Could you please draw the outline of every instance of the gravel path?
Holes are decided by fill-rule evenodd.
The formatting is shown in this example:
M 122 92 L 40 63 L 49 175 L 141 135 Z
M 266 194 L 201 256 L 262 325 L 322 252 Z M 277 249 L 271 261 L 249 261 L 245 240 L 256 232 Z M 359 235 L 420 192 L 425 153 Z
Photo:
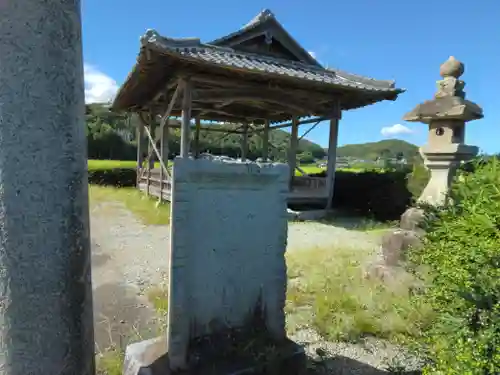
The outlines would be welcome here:
M 97 350 L 102 351 L 111 345 L 125 346 L 128 342 L 157 336 L 159 331 L 159 318 L 145 295 L 149 287 L 158 285 L 165 281 L 168 264 L 169 228 L 165 226 L 145 226 L 120 204 L 108 202 L 91 205 L 91 223 L 95 322 Z M 358 345 L 326 342 L 313 331 L 306 328 L 294 333 L 292 339 L 304 344 L 308 353 L 317 357 L 318 350 L 328 357 L 326 373 L 347 374 L 381 374 L 391 359 L 400 355 L 397 348 L 379 341 L 373 341 Z M 288 238 L 288 251 L 304 251 L 315 247 L 350 248 L 361 251 L 369 251 L 377 248 L 380 236 L 375 234 L 355 231 L 320 223 L 290 223 Z
M 163 281 L 168 265 L 168 227 L 143 225 L 119 203 L 102 203 L 91 207 L 91 224 L 94 301 L 94 313 L 96 342 L 98 351 L 103 351 L 111 345 L 125 347 L 128 341 L 157 336 L 159 327 L 156 313 L 145 295 L 148 286 L 157 286 Z
M 301 223 L 290 223 L 288 231 L 288 242 L 287 251 L 295 251 L 306 250 L 317 247 L 328 248 L 328 247 L 358 250 L 364 251 L 376 249 L 379 245 L 379 235 L 373 233 L 350 230 L 330 225 L 317 222 L 303 222 Z

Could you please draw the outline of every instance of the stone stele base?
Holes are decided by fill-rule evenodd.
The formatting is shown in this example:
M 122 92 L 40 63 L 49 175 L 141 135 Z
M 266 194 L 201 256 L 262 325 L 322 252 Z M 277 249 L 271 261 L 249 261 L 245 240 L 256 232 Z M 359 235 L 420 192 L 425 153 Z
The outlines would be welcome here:
M 152 339 L 143 341 L 129 345 L 126 349 L 125 359 L 124 364 L 123 375 L 171 375 L 169 374 L 187 375 L 301 375 L 305 373 L 306 367 L 306 356 L 303 347 L 287 339 L 280 348 L 278 356 L 274 356 L 273 360 L 256 359 L 251 362 L 243 362 L 235 358 L 229 360 L 209 362 L 201 366 L 195 368 L 174 372 L 170 370 L 166 345 L 166 337 L 159 337 Z

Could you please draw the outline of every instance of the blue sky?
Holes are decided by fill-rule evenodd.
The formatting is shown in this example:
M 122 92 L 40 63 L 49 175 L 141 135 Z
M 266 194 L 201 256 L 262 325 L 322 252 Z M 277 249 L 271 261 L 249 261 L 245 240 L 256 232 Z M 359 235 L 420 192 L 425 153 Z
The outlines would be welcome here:
M 82 0 L 83 22 L 83 38 L 86 80 L 86 96 L 91 101 L 109 99 L 124 80 L 135 62 L 139 48 L 139 38 L 148 28 L 155 29 L 162 35 L 174 37 L 199 37 L 206 42 L 236 30 L 265 8 L 269 8 L 289 32 L 324 65 L 379 79 L 395 79 L 398 87 L 408 89 L 396 102 L 384 102 L 356 110 L 344 112 L 339 131 L 339 144 L 367 142 L 387 138 L 382 129 L 410 130 L 392 136 L 420 145 L 425 144 L 427 128 L 424 124 L 402 122 L 402 116 L 420 102 L 432 98 L 435 91 L 435 81 L 439 79 L 439 66 L 451 55 L 465 63 L 465 73 L 462 78 L 466 83 L 467 98 L 482 106 L 485 113 L 485 119 L 468 123 L 465 142 L 479 146 L 485 152 L 500 152 L 500 0 L 421 0 L 417 1 L 385 0 L 308 0 L 255 0 L 251 1 L 207 0 L 174 1 L 150 0 L 141 4 L 136 0 Z M 326 146 L 328 139 L 328 124 L 321 124 L 307 136 L 312 140 Z M 302 133 L 310 126 L 304 125 Z

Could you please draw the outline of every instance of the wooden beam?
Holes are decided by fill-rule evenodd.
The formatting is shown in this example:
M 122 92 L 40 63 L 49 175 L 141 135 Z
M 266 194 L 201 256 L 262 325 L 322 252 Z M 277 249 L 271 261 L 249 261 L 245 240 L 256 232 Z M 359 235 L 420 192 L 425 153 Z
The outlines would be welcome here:
M 156 102 L 162 99 L 163 98 L 165 98 L 166 101 L 168 98 L 168 92 L 174 88 L 175 87 L 176 89 L 179 85 L 179 79 L 174 79 L 173 83 L 171 80 L 167 85 L 166 83 L 165 88 L 163 91 L 161 90 L 158 92 L 152 100 L 151 102 Z
M 243 134 L 243 132 L 241 131 L 230 129 L 225 129 L 216 127 L 206 126 L 200 126 L 200 130 L 210 132 L 215 132 L 233 134 Z M 171 128 L 182 129 L 182 124 L 170 124 L 169 127 Z M 196 125 L 191 125 L 190 123 L 190 129 L 196 129 Z
M 192 99 L 191 101 L 192 87 L 192 81 L 186 78 L 183 82 L 183 89 L 182 114 L 181 134 L 181 138 L 180 157 L 185 158 L 189 157 L 190 133 L 191 125 L 190 123 L 191 119 Z
M 151 172 L 154 168 L 155 158 L 154 152 L 155 146 L 154 142 L 152 141 L 155 135 L 155 130 L 156 120 L 151 109 L 148 114 L 148 123 L 145 127 L 145 132 L 149 139 L 148 146 L 147 169 L 147 184 L 146 193 L 149 197 L 150 194 L 151 178 Z
M 149 131 L 148 128 L 145 128 L 145 130 L 147 137 L 148 137 L 156 155 L 158 156 L 161 167 L 162 169 L 163 167 L 164 171 L 168 171 L 167 168 L 165 164 L 160 156 L 161 155 L 155 144 L 155 142 L 152 135 Z
M 320 122 L 321 121 L 319 121 L 315 123 L 305 132 L 299 137 L 299 141 L 301 140 L 317 126 Z
M 203 101 L 206 99 L 217 99 L 222 102 L 230 101 L 240 97 L 247 98 L 258 101 L 264 101 L 267 99 L 276 101 L 287 102 L 290 100 L 298 106 L 305 103 L 314 106 L 319 102 L 316 100 L 311 100 L 311 94 L 305 91 L 300 95 L 290 95 L 290 90 L 275 88 L 245 88 L 239 87 L 237 88 L 221 88 L 217 90 L 211 90 L 201 89 L 196 91 L 196 95 L 192 97 L 194 101 Z
M 160 133 L 163 128 L 168 120 L 175 105 L 177 101 L 177 99 L 179 95 L 182 91 L 184 87 L 180 83 L 180 81 L 177 81 L 177 86 L 167 107 L 164 114 L 161 119 L 160 124 Z
M 177 85 L 175 90 L 169 103 L 163 115 L 160 120 L 160 125 L 159 132 L 160 138 L 164 127 L 167 122 L 176 103 L 178 96 L 182 91 L 183 87 L 180 83 L 180 80 L 178 80 L 174 83 Z M 148 176 L 150 175 L 151 161 L 153 162 L 153 169 L 154 167 L 154 163 L 153 150 L 150 146 L 149 148 L 147 157 L 149 165 Z M 149 111 L 150 119 L 149 123 L 150 121 L 151 127 L 157 115 L 154 115 L 154 109 L 152 106 Z M 141 114 L 139 114 L 139 118 L 141 119 L 143 124 L 146 124 Z M 165 172 L 167 176 L 170 177 L 167 169 Z M 147 190 L 149 193 L 149 184 Z M 148 185 L 149 183 L 149 176 L 148 178 Z
M 200 113 L 201 114 L 198 115 L 203 116 L 210 114 L 218 114 L 229 117 L 236 118 L 240 121 L 244 121 L 247 117 L 236 117 L 230 113 L 222 109 L 218 108 L 215 107 L 217 106 L 203 106 L 199 104 L 201 103 L 193 103 L 193 105 L 192 109 Z
M 298 97 L 302 96 L 306 98 L 311 98 L 311 91 L 307 89 L 299 89 L 285 85 L 285 86 L 274 83 L 257 83 L 250 81 L 229 79 L 223 76 L 210 76 L 192 75 L 190 77 L 193 82 L 204 84 L 213 87 L 217 87 L 220 89 L 226 89 L 230 88 L 242 90 L 257 90 L 261 92 L 265 90 L 270 92 L 277 91 L 285 92 L 294 97 Z M 329 94 L 324 94 L 320 96 L 323 98 Z
M 310 119 L 302 120 L 298 122 L 298 125 L 302 125 L 314 123 L 318 123 L 324 121 L 330 120 L 333 116 L 327 116 L 323 117 L 314 117 Z M 275 125 L 269 125 L 269 130 L 280 129 L 292 126 L 293 122 L 286 122 L 286 123 Z M 261 128 L 253 130 L 252 133 L 256 133 L 264 131 L 264 127 L 261 127 Z
M 247 101 L 264 102 L 281 106 L 299 114 L 313 113 L 317 111 L 315 109 L 306 107 L 301 104 L 295 102 L 293 99 L 285 97 L 283 98 L 274 98 L 264 93 L 253 96 L 249 94 L 243 95 L 235 95 L 230 97 L 233 102 L 249 102 Z M 195 103 L 224 103 L 227 99 L 227 97 L 221 98 L 217 98 L 214 94 L 214 97 L 200 98 L 196 98 Z
M 139 182 L 144 176 L 147 172 L 147 180 L 149 184 L 151 166 L 150 161 L 152 158 L 152 154 L 155 153 L 158 158 L 166 176 L 170 177 L 168 170 L 162 162 L 161 158 L 160 153 L 157 148 L 156 145 L 159 139 L 154 139 L 152 134 L 149 130 L 147 126 L 148 122 L 143 118 L 143 113 L 139 113 L 138 115 L 140 123 L 143 127 L 143 129 L 146 133 L 148 141 L 148 145 L 150 149 L 149 153 L 147 154 L 148 166 L 147 168 L 143 169 L 138 177 Z M 150 117 L 150 121 L 151 123 L 156 116 L 154 117 Z M 148 194 L 149 188 L 145 190 Z M 154 163 L 152 167 L 154 168 Z
M 159 130 L 160 136 L 160 160 L 165 164 L 166 172 L 165 172 L 163 167 L 160 168 L 160 190 L 159 201 L 161 202 L 163 199 L 163 189 L 165 173 L 169 178 L 168 169 L 168 161 L 169 147 L 168 143 L 169 137 L 169 123 L 168 118 L 163 125 L 165 126 L 160 126 Z
M 159 157 L 156 154 L 155 156 L 153 146 L 150 141 L 148 144 L 148 154 L 149 170 L 154 169 L 155 157 Z M 156 136 L 156 119 L 152 111 L 150 111 L 149 114 L 149 122 L 148 120 L 149 129 L 150 133 L 154 139 Z M 148 127 L 147 125 L 146 128 Z
M 197 89 L 192 98 L 197 110 L 201 110 L 200 116 L 201 120 L 210 120 L 239 122 L 248 119 L 254 123 L 263 124 L 265 119 L 275 122 L 281 121 L 294 115 L 306 116 L 315 115 L 324 116 L 326 121 L 333 117 L 328 115 L 329 109 L 338 98 L 345 98 L 351 95 L 355 99 L 359 94 L 350 89 L 334 89 L 318 92 L 304 88 L 298 88 L 291 83 L 278 83 L 271 81 L 253 82 L 244 78 L 234 81 L 223 75 L 213 75 L 209 76 L 196 74 L 190 75 L 194 72 L 189 72 L 190 80 L 195 83 Z M 152 104 L 159 107 L 161 103 L 166 101 L 169 95 L 164 94 Z M 181 116 L 181 107 L 178 102 L 172 111 L 175 116 Z M 173 87 L 168 89 L 169 94 L 173 94 Z M 209 104 L 213 104 L 212 108 L 203 108 Z M 178 76 L 182 75 L 184 71 L 178 71 Z M 171 81 L 170 86 L 177 84 Z M 196 111 L 193 105 L 192 111 Z
M 338 133 L 339 119 L 335 118 L 330 120 L 329 144 L 328 149 L 327 176 L 326 183 L 327 193 L 328 195 L 326 209 L 331 209 L 332 207 L 334 192 L 334 187 L 336 167 L 336 158 L 338 138 Z
M 212 107 L 208 108 L 200 105 L 198 102 L 194 108 L 199 114 L 200 118 L 210 121 L 222 121 L 227 122 L 238 123 L 243 122 L 248 120 L 254 122 L 258 121 L 263 123 L 264 119 L 269 115 L 268 113 L 260 112 L 254 109 L 250 111 L 251 107 L 248 107 L 246 111 L 241 113 L 237 115 L 234 115 L 229 112 L 225 110 L 219 109 Z
M 289 180 L 290 192 L 293 188 L 293 183 L 295 174 L 296 164 L 296 157 L 298 145 L 298 119 L 295 117 L 292 121 L 291 135 L 290 140 L 290 144 L 288 156 L 288 163 L 290 171 L 290 176 Z

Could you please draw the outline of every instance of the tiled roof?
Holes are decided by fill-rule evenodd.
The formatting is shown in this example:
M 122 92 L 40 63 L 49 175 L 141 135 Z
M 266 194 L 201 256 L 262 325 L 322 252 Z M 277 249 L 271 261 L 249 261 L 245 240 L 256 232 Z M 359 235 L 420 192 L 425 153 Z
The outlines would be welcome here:
M 404 90 L 395 88 L 395 81 L 387 81 L 377 80 L 339 71 L 293 61 L 239 51 L 226 47 L 222 47 L 204 44 L 198 39 L 194 38 L 186 39 L 176 39 L 163 37 L 153 30 L 148 30 L 141 40 L 142 46 L 156 51 L 183 59 L 195 60 L 199 62 L 225 67 L 236 68 L 272 75 L 291 78 L 303 81 L 319 82 L 323 84 L 372 92 L 400 93 Z
M 307 60 L 301 60 L 313 65 L 321 66 L 321 64 L 302 47 L 297 41 L 283 26 L 277 19 L 271 10 L 267 9 L 264 9 L 249 22 L 238 30 L 208 43 L 214 45 L 225 45 L 225 43 L 233 38 L 244 35 L 259 27 L 261 25 L 267 24 L 267 28 L 269 28 L 270 34 L 274 39 L 275 36 L 272 31 L 273 27 L 281 31 L 287 40 L 299 50 L 305 55 Z

